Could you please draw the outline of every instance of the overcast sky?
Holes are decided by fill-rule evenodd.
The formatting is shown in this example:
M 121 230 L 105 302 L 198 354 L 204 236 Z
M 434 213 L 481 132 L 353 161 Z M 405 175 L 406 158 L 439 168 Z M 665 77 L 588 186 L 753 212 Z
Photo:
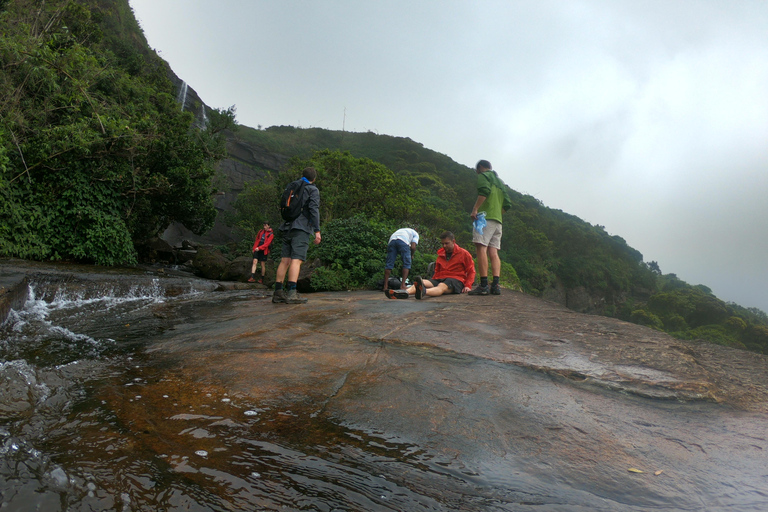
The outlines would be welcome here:
M 664 273 L 675 273 L 690 284 L 706 284 L 722 299 L 768 311 L 768 65 L 768 1 L 710 0 L 454 1 L 129 0 L 149 42 L 209 106 L 220 108 L 236 105 L 238 122 L 251 127 L 281 125 L 362 131 L 408 137 L 471 168 L 480 159 L 488 159 L 509 186 L 622 237 L 649 261 L 657 261 Z

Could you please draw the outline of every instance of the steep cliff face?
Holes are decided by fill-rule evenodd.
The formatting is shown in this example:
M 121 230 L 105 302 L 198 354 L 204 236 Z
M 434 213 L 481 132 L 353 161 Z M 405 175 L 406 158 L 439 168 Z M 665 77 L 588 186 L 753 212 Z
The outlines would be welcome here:
M 177 222 L 164 231 L 162 238 L 176 247 L 184 240 L 207 244 L 224 244 L 234 240 L 232 230 L 224 223 L 224 213 L 232 210 L 232 204 L 247 183 L 261 180 L 270 172 L 277 172 L 290 160 L 287 156 L 273 153 L 239 139 L 236 134 L 228 131 L 225 135 L 227 142 L 227 157 L 218 164 L 220 190 L 215 199 L 215 204 L 218 214 L 213 228 L 203 235 L 196 235 Z M 202 129 L 206 126 L 211 108 L 206 105 L 195 90 L 169 69 L 169 77 L 174 85 L 180 108 L 193 113 L 195 118 L 194 125 Z

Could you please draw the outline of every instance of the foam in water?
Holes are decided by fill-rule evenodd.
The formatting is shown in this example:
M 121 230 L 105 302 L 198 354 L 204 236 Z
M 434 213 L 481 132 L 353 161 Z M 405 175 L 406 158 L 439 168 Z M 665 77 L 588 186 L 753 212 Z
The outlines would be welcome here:
M 23 359 L 38 362 L 38 358 L 63 361 L 85 357 L 97 357 L 105 348 L 115 345 L 111 336 L 129 322 L 121 319 L 166 300 L 164 289 L 157 278 L 142 284 L 130 283 L 103 283 L 81 282 L 55 283 L 33 282 L 28 285 L 28 297 L 21 310 L 11 310 L 6 320 L 0 328 L 4 335 L 0 339 L 0 360 Z

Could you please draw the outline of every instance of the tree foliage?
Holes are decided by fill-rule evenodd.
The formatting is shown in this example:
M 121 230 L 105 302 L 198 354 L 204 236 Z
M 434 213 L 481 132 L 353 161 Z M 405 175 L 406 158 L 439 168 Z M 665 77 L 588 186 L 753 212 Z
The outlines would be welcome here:
M 191 131 L 192 114 L 181 112 L 168 78 L 145 65 L 143 56 L 123 45 L 119 56 L 112 52 L 100 28 L 101 12 L 72 1 L 38 2 L 20 0 L 9 4 L 0 16 L 4 36 L 0 40 L 0 86 L 4 92 L 0 105 L 0 144 L 3 161 L 0 171 L 0 254 L 37 259 L 71 258 L 111 265 L 136 261 L 133 243 L 155 235 L 176 219 L 200 234 L 212 225 L 216 213 L 211 200 L 214 163 L 225 154 L 223 145 L 211 131 Z

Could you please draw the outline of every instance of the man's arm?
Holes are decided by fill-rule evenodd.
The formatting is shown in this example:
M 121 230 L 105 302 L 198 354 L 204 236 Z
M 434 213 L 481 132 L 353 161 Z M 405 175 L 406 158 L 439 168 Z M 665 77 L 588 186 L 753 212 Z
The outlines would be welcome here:
M 320 198 L 318 188 L 310 189 L 309 200 L 308 199 L 309 220 L 310 226 L 315 235 L 314 243 L 318 245 L 321 241 L 321 238 L 319 224 L 319 216 Z
M 509 210 L 512 206 L 512 202 L 506 190 L 504 188 L 503 193 L 504 198 L 502 208 L 503 212 L 505 212 Z
M 478 196 L 478 197 L 470 215 L 473 220 L 476 220 L 477 218 L 478 211 L 480 207 L 485 201 L 488 198 L 485 196 Z
M 473 220 L 477 220 L 477 214 L 480 207 L 490 195 L 491 191 L 491 183 L 488 176 L 490 170 L 482 173 L 478 174 L 477 185 L 478 196 L 476 202 L 470 215 Z
M 465 251 L 465 258 L 466 278 L 464 282 L 464 288 L 463 293 L 470 291 L 473 284 L 475 280 L 476 274 L 474 262 L 470 253 Z

